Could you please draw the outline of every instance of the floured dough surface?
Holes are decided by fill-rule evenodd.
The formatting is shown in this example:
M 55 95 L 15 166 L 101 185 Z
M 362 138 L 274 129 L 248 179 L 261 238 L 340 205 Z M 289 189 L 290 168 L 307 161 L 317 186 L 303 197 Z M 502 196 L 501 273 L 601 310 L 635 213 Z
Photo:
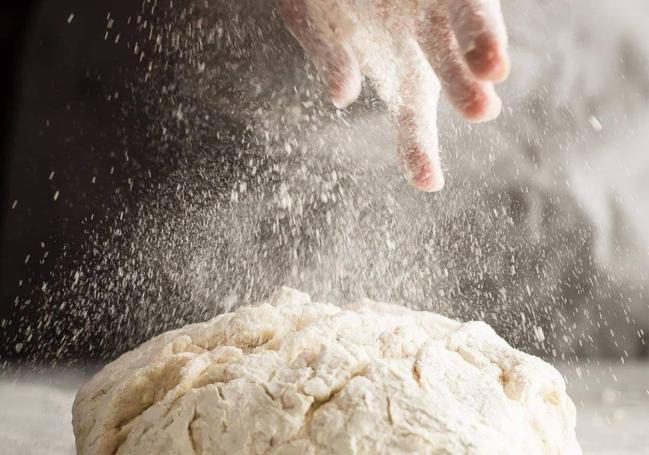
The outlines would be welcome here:
M 133 454 L 433 454 L 581 454 L 575 435 L 575 407 L 566 394 L 564 381 L 557 371 L 542 360 L 513 349 L 488 326 L 479 322 L 460 323 L 429 312 L 419 312 L 366 300 L 344 307 L 312 302 L 308 295 L 283 287 L 269 301 L 158 336 L 108 365 L 79 390 L 73 409 L 73 422 L 78 453 L 86 455 Z

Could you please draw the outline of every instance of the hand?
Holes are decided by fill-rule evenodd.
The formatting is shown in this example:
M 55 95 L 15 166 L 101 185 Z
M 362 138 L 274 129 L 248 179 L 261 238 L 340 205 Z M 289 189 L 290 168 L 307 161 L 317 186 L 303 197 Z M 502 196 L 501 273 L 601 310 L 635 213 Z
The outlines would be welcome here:
M 437 135 L 437 107 L 441 86 L 454 107 L 469 121 L 480 122 L 496 118 L 500 114 L 501 102 L 494 90 L 494 82 L 505 80 L 510 69 L 506 51 L 507 37 L 500 7 L 500 0 L 277 0 L 280 13 L 291 33 L 295 36 L 315 65 L 328 87 L 334 104 L 341 109 L 353 102 L 361 91 L 361 73 L 373 81 L 381 98 L 385 101 L 397 126 L 398 150 L 399 158 L 408 179 L 414 186 L 423 191 L 438 191 L 444 186 Z

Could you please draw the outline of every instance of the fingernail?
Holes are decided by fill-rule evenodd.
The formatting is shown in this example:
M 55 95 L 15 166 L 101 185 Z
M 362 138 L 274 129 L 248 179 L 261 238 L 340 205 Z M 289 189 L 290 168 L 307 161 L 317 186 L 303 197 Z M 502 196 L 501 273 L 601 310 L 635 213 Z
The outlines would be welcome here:
M 412 182 L 414 186 L 421 191 L 431 193 L 440 191 L 444 188 L 445 184 L 445 179 L 442 173 L 438 176 L 433 178 L 429 178 L 424 181 L 421 181 L 417 183 Z
M 500 115 L 502 108 L 502 102 L 500 98 L 494 93 L 490 96 L 485 110 L 481 119 L 477 122 L 486 122 L 491 121 L 495 119 Z
M 498 41 L 491 33 L 483 32 L 475 38 L 474 47 L 469 51 L 465 53 L 465 59 L 469 67 L 475 76 L 481 79 L 496 82 L 501 82 L 509 76 L 510 66 L 508 58 Z
M 331 77 L 329 80 L 329 87 L 332 102 L 337 109 L 344 109 L 355 101 L 360 94 L 362 85 L 360 74 L 357 72 L 353 71 L 345 76 L 339 77 Z
M 445 185 L 445 178 L 443 173 L 439 164 L 435 165 L 430 160 L 426 158 L 424 162 L 419 161 L 414 170 L 406 168 L 406 177 L 409 183 L 418 190 L 425 192 L 436 192 L 442 190 Z
M 480 123 L 493 120 L 499 116 L 502 108 L 502 102 L 496 93 L 491 83 L 480 83 L 480 85 L 475 87 L 471 94 L 471 98 L 469 98 L 465 105 L 460 105 L 459 107 L 465 119 L 475 123 Z

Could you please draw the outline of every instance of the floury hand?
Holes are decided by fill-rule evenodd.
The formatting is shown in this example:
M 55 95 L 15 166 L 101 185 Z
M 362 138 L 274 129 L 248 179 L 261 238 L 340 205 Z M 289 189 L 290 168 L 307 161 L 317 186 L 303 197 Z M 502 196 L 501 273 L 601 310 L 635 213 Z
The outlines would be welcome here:
M 369 77 L 388 106 L 397 128 L 399 160 L 409 181 L 417 188 L 424 191 L 438 191 L 445 185 L 441 166 L 437 127 L 437 107 L 441 87 L 455 108 L 469 121 L 480 122 L 495 119 L 501 111 L 501 102 L 494 90 L 494 83 L 504 80 L 509 72 L 509 62 L 506 51 L 507 37 L 499 0 L 278 0 L 279 9 L 289 29 L 301 44 L 328 86 L 334 104 L 341 109 L 353 102 L 360 94 L 362 75 Z

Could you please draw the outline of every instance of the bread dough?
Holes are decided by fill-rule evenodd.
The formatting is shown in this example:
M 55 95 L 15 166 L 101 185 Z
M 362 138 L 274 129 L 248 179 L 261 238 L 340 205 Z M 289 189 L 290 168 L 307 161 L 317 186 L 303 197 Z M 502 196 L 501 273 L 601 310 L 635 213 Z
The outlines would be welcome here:
M 312 302 L 307 294 L 283 287 L 265 304 L 240 308 L 235 312 L 160 335 L 109 364 L 79 390 L 73 408 L 73 422 L 78 453 L 85 455 L 166 454 L 431 454 L 581 454 L 575 435 L 575 407 L 565 391 L 565 383 L 556 369 L 540 359 L 513 349 L 486 324 L 479 322 L 462 323 L 434 314 L 365 300 L 344 307 Z

